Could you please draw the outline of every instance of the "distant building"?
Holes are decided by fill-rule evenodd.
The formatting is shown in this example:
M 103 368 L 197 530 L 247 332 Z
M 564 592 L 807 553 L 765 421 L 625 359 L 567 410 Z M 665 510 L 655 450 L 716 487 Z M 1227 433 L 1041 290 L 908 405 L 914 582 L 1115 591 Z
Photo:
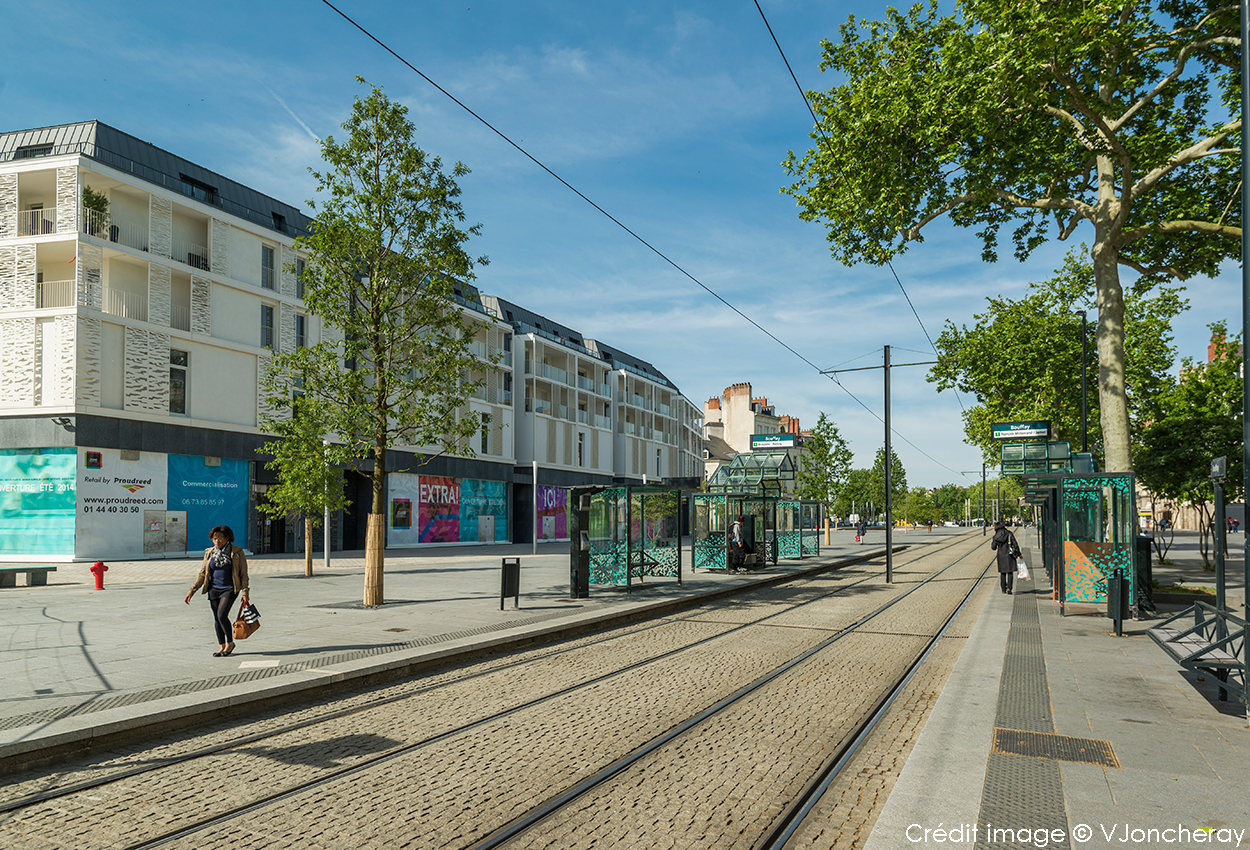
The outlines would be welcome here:
M 753 451 L 753 436 L 792 434 L 800 443 L 802 434 L 799 418 L 778 414 L 765 396 L 753 397 L 751 383 L 734 383 L 726 388 L 719 397 L 712 397 L 705 402 L 703 411 L 704 463 L 704 479 L 710 478 L 720 466 L 730 462 L 735 454 Z

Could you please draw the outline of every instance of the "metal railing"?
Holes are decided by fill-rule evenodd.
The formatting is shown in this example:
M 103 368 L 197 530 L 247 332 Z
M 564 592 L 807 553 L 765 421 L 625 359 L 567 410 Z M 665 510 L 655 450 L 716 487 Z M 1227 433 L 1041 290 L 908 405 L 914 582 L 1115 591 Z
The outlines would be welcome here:
M 131 222 L 92 210 L 83 210 L 82 221 L 82 231 L 88 235 L 145 252 L 149 251 L 148 229 L 146 225 Z
M 115 316 L 143 321 L 147 321 L 148 317 L 147 299 L 143 296 L 112 289 L 104 289 L 103 312 Z
M 54 207 L 50 209 L 36 209 L 20 211 L 18 215 L 18 236 L 42 235 L 56 233 L 57 211 Z
M 37 283 L 37 308 L 41 309 L 76 306 L 76 291 L 77 283 L 73 279 L 63 281 L 45 281 Z
M 176 329 L 186 331 L 190 331 L 190 308 L 183 306 L 175 305 L 171 306 L 170 327 Z
M 175 237 L 171 241 L 171 259 L 204 271 L 210 271 L 208 247 Z

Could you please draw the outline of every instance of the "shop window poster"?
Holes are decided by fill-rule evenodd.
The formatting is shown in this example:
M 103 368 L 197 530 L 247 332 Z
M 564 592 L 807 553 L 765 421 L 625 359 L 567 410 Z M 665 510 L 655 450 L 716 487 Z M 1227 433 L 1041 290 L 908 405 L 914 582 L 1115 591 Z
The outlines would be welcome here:
M 411 528 L 412 522 L 412 502 L 408 499 L 393 498 L 392 501 L 392 528 L 403 529 Z
M 537 511 L 540 540 L 552 540 L 567 539 L 567 490 L 559 487 L 540 485 L 537 489 Z
M 460 487 L 457 479 L 450 477 L 420 476 L 418 505 L 419 543 L 460 542 Z
M 469 479 L 461 479 L 460 484 L 460 540 L 467 542 L 505 542 L 509 539 L 508 522 L 507 487 L 506 482 Z

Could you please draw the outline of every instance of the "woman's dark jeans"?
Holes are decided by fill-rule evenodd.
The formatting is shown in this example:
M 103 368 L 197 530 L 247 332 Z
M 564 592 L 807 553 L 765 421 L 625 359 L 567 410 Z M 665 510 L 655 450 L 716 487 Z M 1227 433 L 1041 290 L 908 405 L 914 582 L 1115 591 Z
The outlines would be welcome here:
M 1015 572 L 1000 572 L 1000 577 L 1001 587 L 1003 592 L 1011 592 L 1013 588 L 1013 584 L 1015 576 Z
M 233 626 L 230 612 L 233 604 L 238 595 L 234 592 L 233 588 L 227 589 L 210 588 L 207 595 L 213 613 L 214 623 L 219 643 L 224 644 L 234 643 Z

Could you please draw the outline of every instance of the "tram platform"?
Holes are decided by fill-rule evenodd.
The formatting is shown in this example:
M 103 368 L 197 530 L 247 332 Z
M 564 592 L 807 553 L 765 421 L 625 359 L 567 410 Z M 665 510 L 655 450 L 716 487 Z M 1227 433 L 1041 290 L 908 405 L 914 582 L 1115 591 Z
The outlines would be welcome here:
M 955 845 L 980 848 L 1233 847 L 1250 845 L 1250 736 L 1244 706 L 1236 699 L 1220 702 L 1216 680 L 1179 669 L 1145 633 L 1156 621 L 1125 622 L 1121 638 L 1103 612 L 1090 610 L 1061 617 L 1044 574 L 1030 570 L 1032 581 L 1016 583 L 1014 595 L 1002 595 L 995 586 L 871 831 L 866 850 Z M 1163 571 L 1191 580 L 1202 575 L 1200 567 L 1186 559 Z M 1038 563 L 1039 554 L 1020 534 L 1027 564 Z
M 217 646 L 205 596 L 197 594 L 187 606 L 182 601 L 199 570 L 200 558 L 108 563 L 104 590 L 96 591 L 89 563 L 63 565 L 44 585 L 0 589 L 0 774 L 168 730 L 189 727 L 209 716 L 243 715 L 249 707 L 305 698 L 347 683 L 366 684 L 440 663 L 653 616 L 671 606 L 716 595 L 746 585 L 775 582 L 832 561 L 884 555 L 884 533 L 870 534 L 862 545 L 846 530 L 834 532 L 819 556 L 788 560 L 751 573 L 691 572 L 687 560 L 681 585 L 671 578 L 636 579 L 631 592 L 592 584 L 590 598 L 569 599 L 569 543 L 511 545 L 447 547 L 387 551 L 383 606 L 363 607 L 364 552 L 332 553 L 329 571 L 318 556 L 311 577 L 305 577 L 302 556 L 249 557 L 252 600 L 261 613 L 261 628 L 226 658 L 211 657 Z M 520 608 L 508 597 L 500 611 L 501 563 L 503 557 L 521 558 Z M 896 532 L 895 547 L 946 542 L 957 530 Z

